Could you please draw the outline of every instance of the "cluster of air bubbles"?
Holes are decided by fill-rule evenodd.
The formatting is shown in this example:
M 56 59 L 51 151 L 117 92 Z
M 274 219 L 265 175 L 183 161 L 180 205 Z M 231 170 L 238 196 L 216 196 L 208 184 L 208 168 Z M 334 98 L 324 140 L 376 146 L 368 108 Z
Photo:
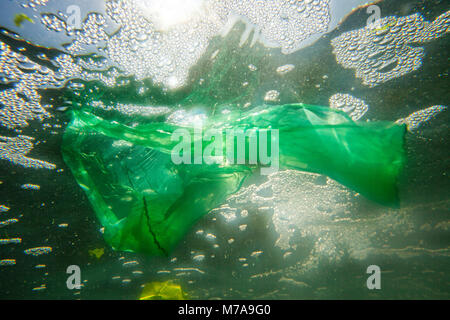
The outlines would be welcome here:
M 144 273 L 142 270 L 141 262 L 133 258 L 128 258 L 125 256 L 120 256 L 118 259 L 120 266 L 121 275 L 117 274 L 112 275 L 111 279 L 115 281 L 119 281 L 123 285 L 128 285 L 135 280 L 140 278 Z
M 450 11 L 439 16 L 433 23 L 427 22 L 419 13 L 404 17 L 388 17 L 381 19 L 377 27 L 370 25 L 365 28 L 344 33 L 331 41 L 337 61 L 346 68 L 356 69 L 356 78 L 361 78 L 365 85 L 372 87 L 407 74 L 420 68 L 425 54 L 424 48 L 416 45 L 434 40 L 449 32 L 450 28 Z
M 73 41 L 64 47 L 68 53 L 80 55 L 97 46 L 108 59 L 108 66 L 115 66 L 126 74 L 135 76 L 139 80 L 150 78 L 155 82 L 169 88 L 177 88 L 183 86 L 186 82 L 189 70 L 205 52 L 210 40 L 215 36 L 222 33 L 238 19 L 248 22 L 256 28 L 255 38 L 272 47 L 280 47 L 283 53 L 287 54 L 298 50 L 306 39 L 327 31 L 330 20 L 329 0 L 298 0 L 259 1 L 251 0 L 240 1 L 230 0 L 224 1 L 212 0 L 184 4 L 180 2 L 180 7 L 175 6 L 175 2 L 167 3 L 159 1 L 146 2 L 134 0 L 112 0 L 106 2 L 106 17 L 98 13 L 89 13 L 79 29 L 74 31 L 65 20 L 65 16 L 48 13 L 41 14 L 41 21 L 49 31 L 61 32 L 65 30 L 67 34 L 73 37 Z M 107 32 L 107 18 L 122 27 L 109 36 Z M 192 8 L 184 12 L 180 11 L 186 7 Z M 245 34 L 249 36 L 250 32 L 249 27 Z
M 279 100 L 280 93 L 276 90 L 270 90 L 265 94 L 264 98 L 264 101 L 271 102 L 278 102 Z
M 442 112 L 447 109 L 447 106 L 438 105 L 434 106 L 414 112 L 406 118 L 397 120 L 397 123 L 404 124 L 408 126 L 409 131 L 413 132 L 420 128 L 421 125 L 433 119 Z
M 46 30 L 57 32 L 67 31 L 68 27 L 65 21 L 56 15 L 51 13 L 44 13 L 42 14 L 41 15 L 41 23 L 48 29 Z
M 239 256 L 249 261 L 256 257 L 261 257 L 274 251 L 281 250 L 284 258 L 295 264 L 282 272 L 285 278 L 293 277 L 308 284 L 308 272 L 315 270 L 324 262 L 335 265 L 345 260 L 346 256 L 359 260 L 364 260 L 372 253 L 391 255 L 401 253 L 403 249 L 391 248 L 379 240 L 380 234 L 385 239 L 408 234 L 411 230 L 421 226 L 413 224 L 408 210 L 394 211 L 389 209 L 373 208 L 374 215 L 369 218 L 354 215 L 356 203 L 359 195 L 331 179 L 317 174 L 304 173 L 296 171 L 280 171 L 268 177 L 268 181 L 260 185 L 250 185 L 229 198 L 227 204 L 216 210 L 225 213 L 225 217 L 222 221 L 231 226 L 241 226 L 244 219 L 238 215 L 242 207 L 252 211 L 250 217 L 261 216 L 269 217 L 276 235 L 274 246 L 254 250 L 251 254 Z M 231 257 L 234 251 L 242 253 L 239 242 L 232 241 L 226 251 Z M 250 280 L 258 278 L 264 279 L 269 276 L 264 273 L 256 273 L 249 276 Z M 405 256 L 415 249 L 405 251 Z M 249 227 L 253 227 L 252 223 L 246 223 Z M 273 208 L 267 211 L 267 207 Z M 242 258 L 242 264 L 246 263 Z
M 38 88 L 55 86 L 59 81 L 53 72 L 47 68 L 35 63 L 25 56 L 15 52 L 7 45 L 0 41 L 0 73 L 2 83 L 14 83 L 14 87 L 0 91 L 0 103 L 4 106 L 0 111 L 0 125 L 12 129 L 18 127 L 25 127 L 29 125 L 27 121 L 36 119 L 41 121 L 46 118 L 50 117 L 50 113 L 46 109 L 50 106 L 41 106 L 40 101 L 40 96 L 37 90 Z
M 190 66 L 195 64 L 205 51 L 210 39 L 219 32 L 220 26 L 209 15 L 203 14 L 194 15 L 182 23 L 173 25 L 166 30 L 159 30 L 151 20 L 151 16 L 145 17 L 145 10 L 140 10 L 141 5 L 138 1 L 128 0 L 119 0 L 106 3 L 108 15 L 118 23 L 125 27 L 108 39 L 105 50 L 110 60 L 120 67 L 124 72 L 132 74 L 138 79 L 152 78 L 155 83 L 160 83 L 170 88 L 177 88 L 186 83 Z
M 2 221 L 0 221 L 0 228 L 2 228 L 16 223 L 20 221 L 19 220 L 15 218 L 11 218 L 13 219 L 9 219 Z
M 99 44 L 103 40 L 109 39 L 105 30 L 107 27 L 106 23 L 106 19 L 100 14 L 96 13 L 90 13 L 82 25 L 82 30 L 75 30 L 75 38 L 66 48 L 67 51 L 72 54 L 78 54 L 82 52 L 86 48 L 90 46 Z M 64 24 L 60 23 L 59 26 L 64 26 Z M 66 24 L 66 30 L 68 31 Z
M 196 125 L 200 125 L 204 123 L 207 119 L 207 115 L 205 113 L 199 112 L 189 112 L 185 110 L 177 110 L 169 115 L 167 119 L 167 122 L 173 124 L 182 126 L 186 125 L 188 126 L 193 124 Z
M 80 78 L 86 81 L 97 80 L 108 86 L 114 86 L 119 75 L 119 71 L 115 68 L 100 70 L 106 64 L 103 59 L 79 58 L 77 63 L 71 55 L 62 54 L 50 60 L 57 70 L 51 69 L 35 62 L 23 54 L 13 51 L 10 46 L 0 41 L 0 83 L 10 85 L 0 92 L 0 126 L 20 132 L 20 128 L 27 127 L 32 120 L 42 121 L 51 117 L 50 110 L 52 106 L 41 104 L 40 89 L 61 88 L 65 86 L 70 79 Z M 8 160 L 13 163 L 28 167 L 54 169 L 54 165 L 44 161 L 36 160 L 26 157 L 33 147 L 32 137 L 20 135 L 15 137 L 0 137 L 0 159 Z M 38 59 L 49 60 L 44 54 L 39 54 Z M 97 70 L 88 70 L 95 65 Z M 83 64 L 78 61 L 85 61 Z
M 346 113 L 355 121 L 359 120 L 366 114 L 368 110 L 368 105 L 364 101 L 353 96 L 349 94 L 338 93 L 330 97 L 329 102 L 330 107 L 335 109 L 340 110 Z
M 19 219 L 15 218 L 8 218 L 8 211 L 10 211 L 10 207 L 2 204 L 0 207 L 0 229 L 13 225 L 19 222 Z M 2 233 L 8 238 L 0 238 L 0 246 L 6 246 L 17 245 L 22 243 L 22 238 L 18 237 L 10 237 L 9 232 Z M 16 265 L 16 259 L 9 258 L 2 256 L 4 257 L 0 257 L 0 267 L 12 266 Z M 2 183 L 0 180 L 0 184 Z
M 41 121 L 52 116 L 49 111 L 52 105 L 41 105 L 39 89 L 56 88 L 60 88 L 65 86 L 67 80 L 75 78 L 81 78 L 87 81 L 92 80 L 99 80 L 109 86 L 113 86 L 118 75 L 118 71 L 113 68 L 106 71 L 91 72 L 74 62 L 73 56 L 62 54 L 54 58 L 52 62 L 58 69 L 55 71 L 49 68 L 34 62 L 24 55 L 13 51 L 9 46 L 0 41 L 0 73 L 1 77 L 0 81 L 5 84 L 13 84 L 10 88 L 0 91 L 0 102 L 3 107 L 0 111 L 0 125 L 10 129 L 14 129 L 28 126 L 30 120 L 37 120 Z
M 22 240 L 21 238 L 9 238 L 7 239 L 0 239 L 0 245 L 19 244 L 23 241 Z
M 172 112 L 171 108 L 163 106 L 144 106 L 118 103 L 114 105 L 106 105 L 101 101 L 94 101 L 90 104 L 94 107 L 102 109 L 106 111 L 111 111 L 113 110 L 119 112 L 124 115 L 131 116 L 136 116 L 136 115 L 144 117 L 154 117 L 167 115 Z
M 287 64 L 282 66 L 281 66 L 276 69 L 276 72 L 281 75 L 287 74 L 295 69 L 295 66 L 291 64 Z
M 249 65 L 248 66 L 249 70 L 252 71 L 257 71 L 258 69 L 255 65 L 251 64 Z
M 44 246 L 40 247 L 37 247 L 24 250 L 24 253 L 28 255 L 35 256 L 45 255 L 51 253 L 52 251 L 52 247 Z
M 28 0 L 27 3 L 23 3 L 21 6 L 25 8 L 31 8 L 35 9 L 39 6 L 45 6 L 47 4 L 49 0 Z
M 284 0 L 270 1 L 248 0 L 214 0 L 216 7 L 220 8 L 217 12 L 223 21 L 228 21 L 229 17 L 237 16 L 249 22 L 255 26 L 256 32 L 255 37 L 266 45 L 281 48 L 282 53 L 287 54 L 291 53 L 299 49 L 307 39 L 314 35 L 325 33 L 328 29 L 331 18 L 330 13 L 330 0 Z
M 16 137 L 8 137 L 0 136 L 0 160 L 8 160 L 14 164 L 20 165 L 27 168 L 39 168 L 54 169 L 57 167 L 53 164 L 48 162 L 27 157 L 26 155 L 32 150 L 33 146 L 32 142 L 34 138 L 27 136 L 20 135 Z
M 290 250 L 295 249 L 295 243 L 293 247 L 291 239 L 296 232 L 300 231 L 300 234 L 307 232 L 308 225 L 315 224 L 318 220 L 329 219 L 331 216 L 348 212 L 350 204 L 350 201 L 355 194 L 331 179 L 314 174 L 300 173 L 296 173 L 289 171 L 285 172 L 280 172 L 270 177 L 266 187 L 270 187 L 273 191 L 274 195 L 274 212 L 272 219 L 275 229 L 279 236 L 275 245 L 284 250 Z M 336 202 L 338 196 L 341 201 Z M 296 209 L 292 210 L 294 206 Z
M 1 260 L 0 261 L 0 266 L 12 266 L 16 265 L 16 260 L 14 259 L 3 259 Z
M 190 251 L 189 258 L 182 258 L 176 255 L 172 260 L 173 266 L 164 266 L 157 273 L 161 275 L 171 275 L 184 278 L 186 282 L 202 281 L 202 276 L 209 275 L 204 281 L 211 278 L 210 266 L 216 264 L 231 266 L 224 269 L 222 277 L 229 273 L 231 279 L 239 273 L 242 277 L 242 286 L 257 286 L 258 282 L 278 281 L 279 288 L 294 286 L 302 289 L 311 287 L 309 276 L 324 264 L 338 265 L 347 259 L 364 260 L 372 253 L 385 255 L 402 254 L 403 250 L 390 247 L 379 241 L 380 234 L 385 238 L 392 238 L 404 235 L 417 226 L 412 224 L 410 216 L 407 211 L 393 211 L 389 209 L 374 209 L 374 214 L 369 218 L 356 215 L 358 194 L 329 178 L 320 175 L 293 171 L 280 171 L 268 177 L 268 181 L 258 185 L 253 184 L 243 188 L 237 193 L 229 197 L 225 204 L 215 209 L 197 225 L 197 229 L 188 237 Z M 282 270 L 274 269 L 270 258 L 280 253 L 288 267 Z M 254 233 L 255 225 L 264 230 L 264 240 Z M 217 296 L 226 297 L 233 294 L 224 290 Z M 403 253 L 405 257 L 415 249 Z
M 98 58 L 90 56 L 86 57 L 81 56 L 76 59 L 76 63 L 84 69 L 91 70 L 104 71 L 108 66 L 108 61 L 105 57 Z
M 23 184 L 21 187 L 22 189 L 27 190 L 40 190 L 40 186 L 38 185 L 27 183 L 29 184 Z

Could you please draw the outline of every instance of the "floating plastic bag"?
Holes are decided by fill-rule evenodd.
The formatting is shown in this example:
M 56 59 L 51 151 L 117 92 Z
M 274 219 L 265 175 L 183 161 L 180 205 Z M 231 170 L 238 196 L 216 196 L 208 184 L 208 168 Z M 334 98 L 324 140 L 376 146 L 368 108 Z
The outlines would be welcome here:
M 85 191 L 104 229 L 105 240 L 116 250 L 139 252 L 167 257 L 198 219 L 223 203 L 227 196 L 239 190 L 244 180 L 259 168 L 273 164 L 263 163 L 259 153 L 255 163 L 247 152 L 244 164 L 235 164 L 231 161 L 220 161 L 210 164 L 195 160 L 195 154 L 204 155 L 207 149 L 211 150 L 212 143 L 222 139 L 223 154 L 216 150 L 210 155 L 227 160 L 226 130 L 242 131 L 248 135 L 245 141 L 245 150 L 251 150 L 251 131 L 277 130 L 276 148 L 269 146 L 268 153 L 277 154 L 277 168 L 302 170 L 326 175 L 369 198 L 379 203 L 387 205 L 398 205 L 397 179 L 405 162 L 404 145 L 405 126 L 387 122 L 354 122 L 345 113 L 325 107 L 295 104 L 279 106 L 263 106 L 244 112 L 238 110 L 205 119 L 202 133 L 213 129 L 221 134 L 213 139 L 201 135 L 196 138 L 194 125 L 178 125 L 165 122 L 153 122 L 127 126 L 118 121 L 106 120 L 85 110 L 72 110 L 72 120 L 65 132 L 63 144 L 63 156 L 79 184 Z M 193 163 L 173 163 L 173 151 L 181 142 L 173 137 L 182 130 L 192 136 L 192 148 L 183 149 L 179 156 L 188 154 Z M 237 142 L 232 152 L 237 155 Z M 201 141 L 201 150 L 196 150 Z

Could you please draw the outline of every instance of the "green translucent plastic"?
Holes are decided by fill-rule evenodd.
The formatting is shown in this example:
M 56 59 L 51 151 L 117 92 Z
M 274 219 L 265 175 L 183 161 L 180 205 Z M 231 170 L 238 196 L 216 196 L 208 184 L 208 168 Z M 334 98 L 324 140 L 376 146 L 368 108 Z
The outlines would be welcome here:
M 131 127 L 118 122 L 104 119 L 85 110 L 74 110 L 72 114 L 72 120 L 65 132 L 63 144 L 63 155 L 80 186 L 85 190 L 104 229 L 104 238 L 116 250 L 139 252 L 155 255 L 169 255 L 197 220 L 222 203 L 227 196 L 237 191 L 245 180 L 259 165 L 180 164 L 176 166 L 171 159 L 171 150 L 179 142 L 171 140 L 172 133 L 180 127 L 163 121 L 146 123 Z M 388 122 L 354 122 L 344 113 L 325 107 L 297 104 L 278 106 L 263 106 L 244 112 L 236 110 L 224 115 L 210 117 L 204 125 L 204 129 L 240 128 L 245 130 L 270 128 L 279 130 L 279 152 L 280 170 L 293 169 L 323 174 L 332 178 L 372 200 L 385 205 L 397 205 L 399 201 L 396 185 L 397 179 L 405 161 L 403 144 L 406 127 Z M 203 148 L 207 147 L 209 142 L 204 141 Z

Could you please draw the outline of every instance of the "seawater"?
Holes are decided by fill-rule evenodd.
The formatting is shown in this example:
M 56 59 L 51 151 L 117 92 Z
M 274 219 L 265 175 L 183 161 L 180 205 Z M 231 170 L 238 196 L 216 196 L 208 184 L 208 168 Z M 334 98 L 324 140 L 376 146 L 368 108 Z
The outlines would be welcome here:
M 137 299 L 146 283 L 172 280 L 194 299 L 449 299 L 449 244 L 448 113 L 449 5 L 442 1 L 379 1 L 381 25 L 375 31 L 366 24 L 371 14 L 356 1 L 345 13 L 337 14 L 335 1 L 302 1 L 311 5 L 293 7 L 290 1 L 275 1 L 275 7 L 250 10 L 253 1 L 211 1 L 206 5 L 217 14 L 197 19 L 181 15 L 178 25 L 159 16 L 160 29 L 152 22 L 154 11 L 145 13 L 135 2 L 124 0 L 91 3 L 91 7 L 80 6 L 80 26 L 74 26 L 77 10 L 68 10 L 69 2 L 40 0 L 1 3 L 0 27 L 0 299 Z M 275 105 L 297 102 L 326 106 L 344 111 L 356 121 L 396 121 L 408 124 L 407 149 L 408 163 L 399 185 L 402 206 L 396 209 L 377 205 L 327 177 L 298 171 L 281 171 L 269 176 L 257 175 L 248 180 L 241 190 L 197 223 L 185 239 L 169 257 L 159 258 L 112 250 L 103 240 L 101 227 L 84 193 L 63 161 L 60 148 L 63 134 L 69 120 L 67 111 L 88 104 L 100 113 L 129 118 L 128 126 L 138 122 L 149 122 L 169 116 L 177 122 L 186 118 L 185 105 L 198 105 L 193 115 L 227 112 L 226 103 L 245 110 L 264 103 Z M 377 265 L 381 271 L 381 289 L 369 290 L 367 267 Z M 79 266 L 82 281 L 80 289 L 69 289 L 67 267 Z M 35 22 L 24 21 L 20 27 L 14 25 L 14 15 L 26 13 Z M 299 23 L 296 15 L 312 21 L 309 29 Z M 202 91 L 201 99 L 190 94 Z M 231 25 L 226 24 L 229 15 L 233 16 Z M 280 24 L 270 25 L 271 18 Z

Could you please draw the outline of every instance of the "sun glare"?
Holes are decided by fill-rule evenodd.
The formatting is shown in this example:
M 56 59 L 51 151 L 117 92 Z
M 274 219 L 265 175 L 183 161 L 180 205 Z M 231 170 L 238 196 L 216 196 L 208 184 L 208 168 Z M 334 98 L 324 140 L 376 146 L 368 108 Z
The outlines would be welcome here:
M 182 24 L 187 22 L 197 15 L 201 14 L 205 9 L 205 0 L 145 0 L 141 1 L 138 1 L 139 5 L 142 9 L 144 14 L 152 18 L 152 21 L 156 24 L 156 28 L 160 30 L 167 30 L 178 24 Z

